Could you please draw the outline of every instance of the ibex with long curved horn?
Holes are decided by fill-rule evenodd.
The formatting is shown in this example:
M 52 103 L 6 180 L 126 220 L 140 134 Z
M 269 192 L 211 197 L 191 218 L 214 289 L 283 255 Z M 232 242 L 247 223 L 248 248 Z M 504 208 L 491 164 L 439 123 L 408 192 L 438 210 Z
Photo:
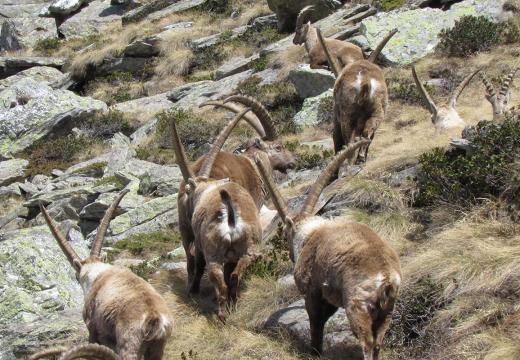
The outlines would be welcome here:
M 210 280 L 214 286 L 218 304 L 217 316 L 224 322 L 226 317 L 224 310 L 229 303 L 236 300 L 240 281 L 244 272 L 256 255 L 255 246 L 259 243 L 262 233 L 257 208 L 253 199 L 247 190 L 228 179 L 214 180 L 209 178 L 222 145 L 238 122 L 250 109 L 246 108 L 235 117 L 221 132 L 203 161 L 196 175 L 187 163 L 185 153 L 174 122 L 172 125 L 174 149 L 184 180 L 184 187 L 182 197 L 178 202 L 180 227 L 184 228 L 183 235 L 183 245 L 186 251 L 189 287 L 191 293 L 198 293 L 202 276 L 207 263 Z
M 434 126 L 439 129 L 447 129 L 457 127 L 465 127 L 466 125 L 465 121 L 461 118 L 456 109 L 457 100 L 463 91 L 476 74 L 480 71 L 480 69 L 473 72 L 464 78 L 463 80 L 452 93 L 447 103 L 443 105 L 436 104 L 418 77 L 414 66 L 412 66 L 412 73 L 415 83 L 422 98 L 426 104 L 428 109 L 432 115 L 431 118 Z
M 171 332 L 173 323 L 166 303 L 153 287 L 144 280 L 125 268 L 103 263 L 100 259 L 101 248 L 111 219 L 119 203 L 129 190 L 123 190 L 108 209 L 102 219 L 92 246 L 90 256 L 84 260 L 80 258 L 57 227 L 43 206 L 40 207 L 44 217 L 51 231 L 68 260 L 76 272 L 76 276 L 83 290 L 85 301 L 83 311 L 83 318 L 89 332 L 89 342 L 101 344 L 115 349 L 122 359 L 138 359 L 142 357 L 149 360 L 161 359 L 166 342 Z
M 481 78 L 486 88 L 486 99 L 491 103 L 493 111 L 493 120 L 497 121 L 502 119 L 503 115 L 508 109 L 509 104 L 511 96 L 510 90 L 514 77 L 520 68 L 516 67 L 508 74 L 502 82 L 499 93 L 497 94 L 495 88 L 488 79 L 484 73 L 481 73 Z
M 310 5 L 301 10 L 297 18 L 295 34 L 293 41 L 294 45 L 304 45 L 309 57 L 311 69 L 321 69 L 326 67 L 327 63 L 327 58 L 322 47 L 318 42 L 317 33 L 317 28 L 312 25 L 310 21 L 306 21 L 313 10 L 314 6 Z M 339 64 L 342 67 L 355 61 L 364 59 L 363 52 L 360 47 L 348 42 L 334 39 L 326 39 L 327 44 L 331 52 L 331 54 Z
M 28 360 L 37 360 L 43 358 L 59 356 L 58 360 L 88 359 L 97 360 L 123 360 L 123 358 L 119 357 L 116 353 L 109 348 L 105 346 L 97 344 L 81 344 L 68 349 L 64 347 L 57 347 L 44 350 L 31 355 Z
M 300 211 L 295 216 L 289 213 L 285 202 L 261 162 L 257 164 L 259 168 L 283 223 L 285 236 L 289 242 L 291 259 L 295 263 L 294 276 L 297 287 L 305 299 L 305 304 L 310 322 L 312 348 L 319 354 L 322 352 L 324 325 L 340 306 L 345 309 L 352 331 L 361 343 L 365 360 L 377 360 L 384 336 L 389 326 L 394 305 L 397 298 L 401 280 L 400 262 L 398 256 L 388 243 L 380 238 L 368 226 L 339 219 L 327 220 L 314 215 L 314 209 L 321 193 L 342 162 L 356 149 L 367 144 L 370 140 L 361 140 L 349 146 L 336 155 L 311 187 Z

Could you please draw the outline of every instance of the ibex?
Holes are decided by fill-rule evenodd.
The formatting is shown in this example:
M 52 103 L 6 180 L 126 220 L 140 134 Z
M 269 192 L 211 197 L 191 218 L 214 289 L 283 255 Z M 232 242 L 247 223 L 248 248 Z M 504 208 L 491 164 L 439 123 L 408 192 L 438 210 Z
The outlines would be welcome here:
M 319 43 L 317 35 L 317 29 L 308 21 L 309 15 L 315 7 L 311 5 L 302 9 L 297 17 L 295 35 L 293 41 L 294 45 L 299 45 L 304 44 L 306 50 L 308 54 L 310 62 L 311 69 L 318 69 L 325 68 L 327 64 L 327 57 L 322 47 Z M 357 46 L 348 42 L 334 39 L 325 39 L 330 50 L 332 57 L 333 55 L 342 68 L 343 67 L 355 61 L 364 59 L 363 51 Z
M 236 300 L 240 281 L 244 272 L 255 256 L 255 246 L 259 243 L 262 233 L 257 208 L 253 199 L 246 189 L 228 179 L 215 180 L 208 178 L 220 150 L 225 141 L 242 116 L 251 109 L 247 108 L 237 115 L 234 120 L 222 130 L 202 164 L 196 176 L 188 165 L 183 147 L 174 122 L 172 125 L 174 149 L 184 181 L 183 197 L 179 202 L 179 224 L 189 231 L 183 232 L 183 245 L 186 251 L 189 287 L 191 293 L 198 293 L 202 276 L 207 263 L 210 280 L 214 286 L 218 304 L 217 315 L 221 321 L 225 322 L 226 317 L 224 310 L 229 303 Z
M 109 348 L 105 346 L 97 344 L 81 344 L 68 349 L 64 347 L 55 347 L 41 351 L 30 356 L 28 360 L 37 360 L 43 358 L 59 356 L 58 360 L 88 359 L 99 360 L 123 360 L 116 353 Z
M 252 126 L 261 137 L 248 141 L 242 149 L 240 155 L 220 152 L 217 156 L 210 175 L 211 179 L 222 179 L 227 178 L 245 188 L 252 196 L 259 210 L 264 203 L 266 192 L 253 160 L 253 156 L 257 156 L 270 168 L 284 173 L 296 166 L 296 160 L 292 153 L 287 150 L 281 142 L 277 140 L 278 136 L 271 116 L 266 108 L 258 101 L 250 97 L 238 95 L 226 98 L 224 102 L 212 101 L 204 103 L 200 106 L 210 106 L 221 107 L 236 113 L 242 112 L 243 108 L 235 103 L 251 108 L 252 112 L 257 118 L 245 114 L 244 119 Z M 206 157 L 204 156 L 196 161 L 192 167 L 194 173 L 198 172 L 202 163 Z
M 129 190 L 123 190 L 108 209 L 102 219 L 88 258 L 82 260 L 77 254 L 60 231 L 43 206 L 39 206 L 52 233 L 56 239 L 61 249 L 76 272 L 76 276 L 83 290 L 85 301 L 83 311 L 83 318 L 89 332 L 89 342 L 101 344 L 115 349 L 122 359 L 161 359 L 166 342 L 171 332 L 173 323 L 166 303 L 151 285 L 128 269 L 103 263 L 100 259 L 101 248 L 111 219 L 119 203 Z
M 508 109 L 509 104 L 511 96 L 510 91 L 510 87 L 513 81 L 515 75 L 519 68 L 514 68 L 506 77 L 501 84 L 501 88 L 497 96 L 495 88 L 489 81 L 484 73 L 481 73 L 481 78 L 486 88 L 486 99 L 491 103 L 493 111 L 493 120 L 500 120 Z
M 436 104 L 418 77 L 414 66 L 412 66 L 412 74 L 419 92 L 422 98 L 426 103 L 428 109 L 432 115 L 431 117 L 433 125 L 438 129 L 444 130 L 456 127 L 465 127 L 466 125 L 465 121 L 461 118 L 456 109 L 456 104 L 459 97 L 463 91 L 476 74 L 480 71 L 480 69 L 473 72 L 464 78 L 463 80 L 452 93 L 447 104 L 441 105 Z
M 384 336 L 389 326 L 394 305 L 398 295 L 401 279 L 400 262 L 398 256 L 388 243 L 382 239 L 366 225 L 347 222 L 341 219 L 327 220 L 314 215 L 314 209 L 321 193 L 333 174 L 347 157 L 358 148 L 367 144 L 370 140 L 361 140 L 339 152 L 320 175 L 309 191 L 301 210 L 295 215 L 289 214 L 284 200 L 261 162 L 257 163 L 283 224 L 285 236 L 289 242 L 291 259 L 295 263 L 294 276 L 297 287 L 305 299 L 305 306 L 309 317 L 312 347 L 318 354 L 322 352 L 324 325 L 340 306 L 345 309 L 353 334 L 358 338 L 361 344 L 365 360 L 377 360 Z

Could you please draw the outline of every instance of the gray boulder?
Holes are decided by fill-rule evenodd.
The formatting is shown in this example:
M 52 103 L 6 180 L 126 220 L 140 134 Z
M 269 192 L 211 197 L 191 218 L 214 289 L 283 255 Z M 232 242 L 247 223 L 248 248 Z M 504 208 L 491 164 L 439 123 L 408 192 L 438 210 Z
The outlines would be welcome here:
M 64 133 L 74 127 L 77 121 L 98 111 L 107 109 L 106 103 L 86 97 L 81 97 L 68 90 L 54 90 L 46 85 L 29 78 L 25 78 L 0 93 L 0 116 L 0 156 L 6 156 L 17 153 L 27 148 L 37 140 L 51 134 Z
M 50 6 L 49 4 L 48 10 L 50 14 L 63 16 L 64 15 L 68 15 L 79 9 L 82 5 L 89 1 L 85 0 L 55 0 Z
M 30 78 L 36 81 L 53 87 L 54 84 L 59 83 L 68 76 L 57 69 L 52 67 L 46 66 L 36 66 L 20 72 L 7 78 L 0 81 L 0 91 L 13 85 L 19 81 L 24 78 Z
M 147 20 L 156 21 L 160 19 L 171 15 L 177 13 L 193 9 L 204 4 L 208 0 L 181 0 L 161 10 L 154 12 L 147 16 Z
M 47 4 L 51 2 L 51 0 L 0 0 L 0 19 L 5 18 L 18 18 L 37 17 L 40 11 L 47 6 Z
M 110 24 L 121 20 L 121 18 L 126 10 L 125 5 L 111 5 L 110 0 L 95 0 L 91 2 L 79 12 L 66 19 L 58 28 L 59 33 L 67 39 L 76 38 L 81 38 L 100 33 Z
M 111 109 L 119 111 L 136 119 L 141 123 L 147 123 L 158 113 L 171 108 L 173 104 L 167 97 L 167 93 L 163 93 L 152 96 L 136 99 L 112 105 Z
M 124 25 L 130 23 L 136 22 L 141 20 L 151 13 L 163 9 L 177 1 L 175 0 L 152 0 L 126 13 L 122 18 L 122 22 Z
M 57 69 L 61 69 L 65 63 L 65 59 L 61 58 L 49 57 L 41 57 L 19 56 L 16 57 L 12 56 L 7 57 L 0 57 L 0 79 L 10 76 L 14 75 L 22 71 L 35 67 L 52 67 Z M 28 76 L 36 79 L 34 80 L 39 80 L 40 76 Z M 57 81 L 62 80 L 58 78 Z M 48 75 L 43 76 L 47 77 Z
M 215 73 L 215 79 L 219 80 L 224 78 L 247 70 L 251 67 L 252 61 L 259 59 L 261 57 L 258 55 L 254 55 L 253 58 L 236 57 L 229 60 L 218 68 Z
M 0 162 L 0 186 L 6 186 L 14 182 L 22 180 L 24 177 L 24 172 L 29 162 L 24 159 L 13 159 L 9 160 Z
M 333 106 L 334 102 L 333 97 L 333 90 L 329 88 L 329 90 L 315 97 L 305 99 L 301 110 L 294 116 L 294 123 L 299 126 L 305 127 L 318 125 L 322 123 L 331 123 L 333 118 Z
M 31 48 L 39 41 L 45 39 L 58 37 L 55 21 L 54 19 L 42 18 L 34 18 L 12 18 L 4 21 L 1 27 L 0 34 L 0 50 L 9 51 Z
M 382 52 L 382 57 L 387 61 L 394 64 L 407 65 L 433 52 L 439 41 L 438 34 L 444 29 L 451 28 L 457 20 L 466 15 L 485 16 L 494 21 L 499 21 L 503 19 L 502 7 L 504 0 L 466 0 L 451 6 L 449 10 L 445 11 L 430 8 L 414 9 L 404 11 L 396 10 L 386 13 L 382 12 L 363 21 L 361 27 L 361 32 L 366 38 L 371 48 L 374 49 L 384 36 L 393 29 L 398 28 L 399 32 L 392 38 Z
M 312 15 L 311 21 L 314 22 L 329 15 L 341 6 L 346 1 L 332 0 L 267 0 L 268 5 L 271 10 L 276 13 L 278 20 L 278 30 L 286 32 L 290 32 L 294 31 L 296 22 L 297 15 L 299 14 L 300 10 L 309 5 L 315 6 L 315 10 Z
M 345 358 L 359 360 L 363 359 L 362 351 L 358 341 L 354 336 L 350 329 L 344 309 L 339 309 L 327 322 L 325 326 L 323 350 L 325 356 L 341 355 L 341 358 Z M 277 311 L 271 315 L 264 324 L 264 328 L 271 330 L 281 330 L 288 333 L 296 342 L 301 348 L 310 349 L 310 327 L 307 313 L 305 309 L 305 304 L 304 300 L 299 300 L 285 308 Z
M 298 65 L 298 67 L 290 71 L 288 78 L 294 85 L 300 98 L 304 99 L 317 96 L 334 87 L 335 77 L 333 73 L 327 70 L 317 69 L 311 69 L 308 64 Z
M 168 40 L 175 34 L 181 31 L 185 31 L 191 27 L 185 24 L 194 24 L 192 23 L 181 23 L 176 26 L 172 25 L 163 31 L 154 35 L 143 38 L 137 39 L 128 45 L 123 52 L 125 56 L 130 57 L 140 57 L 145 58 L 159 55 L 161 48 L 161 43 Z

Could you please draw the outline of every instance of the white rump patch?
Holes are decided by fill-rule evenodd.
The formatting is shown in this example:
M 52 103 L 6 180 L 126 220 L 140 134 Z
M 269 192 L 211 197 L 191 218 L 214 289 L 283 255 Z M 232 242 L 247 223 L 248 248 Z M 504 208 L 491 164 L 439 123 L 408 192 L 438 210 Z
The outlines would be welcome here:
M 242 236 L 244 224 L 241 219 L 237 209 L 235 209 L 236 213 L 236 223 L 234 228 L 231 228 L 228 223 L 228 214 L 227 207 L 223 204 L 220 209 L 222 215 L 219 218 L 220 223 L 218 227 L 220 235 L 221 235 L 222 239 L 230 243 Z
M 375 93 L 379 87 L 379 85 L 380 85 L 378 81 L 374 79 L 371 79 L 370 84 L 371 84 L 370 97 L 371 98 L 373 98 L 375 94 Z
M 374 279 L 376 289 L 380 288 L 382 284 L 385 279 L 383 273 L 379 272 Z
M 356 89 L 356 93 L 359 95 L 361 90 L 361 86 L 363 77 L 361 72 L 359 72 L 357 76 L 356 81 L 354 85 L 355 89 Z

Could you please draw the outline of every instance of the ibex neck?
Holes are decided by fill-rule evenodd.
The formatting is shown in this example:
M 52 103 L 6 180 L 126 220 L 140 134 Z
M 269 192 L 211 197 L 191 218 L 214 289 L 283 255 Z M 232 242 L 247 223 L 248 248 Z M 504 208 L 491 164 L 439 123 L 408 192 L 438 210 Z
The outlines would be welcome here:
M 306 35 L 305 47 L 308 54 L 318 43 L 318 40 L 317 31 L 315 27 L 311 25 L 310 27 L 309 25 L 308 31 Z

